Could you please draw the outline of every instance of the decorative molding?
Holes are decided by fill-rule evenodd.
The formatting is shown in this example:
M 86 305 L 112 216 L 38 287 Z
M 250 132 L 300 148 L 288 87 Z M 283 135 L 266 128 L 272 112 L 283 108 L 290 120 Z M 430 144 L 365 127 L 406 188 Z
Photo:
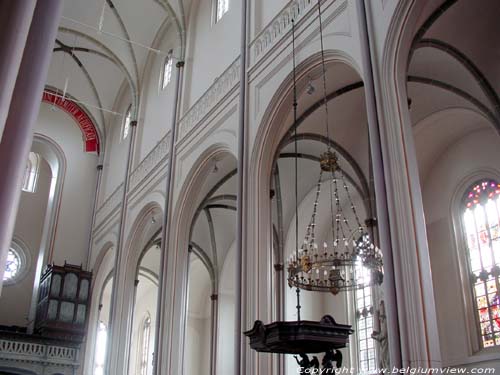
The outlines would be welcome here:
M 265 52 L 269 51 L 276 41 L 282 39 L 284 35 L 291 30 L 292 20 L 299 21 L 311 9 L 318 3 L 313 0 L 296 0 L 288 3 L 281 11 L 256 37 L 252 42 L 250 47 L 251 51 L 251 65 L 255 64 L 261 58 L 265 55 Z
M 169 131 L 139 164 L 134 170 L 131 175 L 130 180 L 130 192 L 134 191 L 153 171 L 155 171 L 157 166 L 167 158 L 170 150 L 170 138 L 171 132 Z
M 317 1 L 313 0 L 295 0 L 286 5 L 278 15 L 269 23 L 267 27 L 263 29 L 251 43 L 250 47 L 251 55 L 251 61 L 250 65 L 253 66 L 265 56 L 267 52 L 271 51 L 277 42 L 285 38 L 287 33 L 290 33 L 292 28 L 292 19 L 296 21 L 296 25 L 304 18 L 311 14 L 312 10 L 317 8 Z M 334 0 L 333 3 L 340 3 L 334 10 L 327 24 L 348 9 L 348 1 L 339 2 Z M 327 9 L 322 9 L 322 14 Z
M 204 119 L 213 108 L 239 83 L 240 65 L 240 57 L 238 57 L 221 75 L 195 103 L 182 118 L 179 123 L 179 141 L 181 140 Z
M 149 153 L 139 164 L 132 173 L 130 179 L 129 196 L 137 190 L 148 177 L 158 170 L 158 166 L 167 159 L 170 148 L 170 132 L 168 132 Z M 101 227 L 105 221 L 111 217 L 119 209 L 123 194 L 123 183 L 118 186 L 97 210 L 94 231 Z
M 240 73 L 240 56 L 238 56 L 181 118 L 179 122 L 179 137 L 177 142 L 181 142 L 216 108 L 239 83 Z M 253 55 L 252 64 L 262 59 L 277 41 L 284 38 L 291 29 L 291 18 L 299 20 L 311 14 L 317 3 L 315 0 L 296 0 L 289 3 L 268 25 L 254 40 L 250 46 Z M 153 174 L 159 164 L 165 161 L 170 150 L 170 131 L 160 141 L 155 147 L 140 163 L 132 173 L 130 183 L 130 193 L 136 192 L 147 178 Z M 105 220 L 110 218 L 118 208 L 123 192 L 123 184 L 121 184 L 106 200 L 97 211 L 95 229 L 101 226 Z M 348 1 L 338 1 L 334 0 L 333 3 L 339 3 L 329 18 L 329 23 L 348 8 Z
M 111 216 L 116 209 L 118 209 L 122 199 L 123 193 L 124 184 L 122 182 L 111 194 L 98 209 L 96 215 L 95 225 L 94 230 L 100 226 L 104 221 Z
M 37 363 L 45 366 L 50 365 L 70 367 L 72 369 L 79 366 L 78 357 L 79 350 L 74 347 L 68 347 L 56 345 L 52 345 L 41 342 L 32 342 L 15 339 L 0 339 L 0 365 L 12 362 L 23 362 L 28 364 Z

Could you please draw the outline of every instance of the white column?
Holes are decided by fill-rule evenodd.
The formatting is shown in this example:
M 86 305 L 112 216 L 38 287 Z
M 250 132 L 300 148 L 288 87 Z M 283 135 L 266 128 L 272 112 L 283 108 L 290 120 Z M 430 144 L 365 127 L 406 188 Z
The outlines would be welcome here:
M 36 3 L 36 0 L 26 0 L 20 1 L 4 0 L 0 0 L 0 23 L 2 26 L 2 33 L 0 33 L 0 135 L 1 140 L 10 104 L 22 58 L 32 18 Z
M 37 3 L 28 35 L 26 45 L 14 89 L 0 145 L 0 160 L 2 160 L 2 181 L 0 185 L 0 288 L 2 284 L 6 258 L 14 230 L 18 206 L 21 194 L 21 186 L 27 159 L 32 143 L 34 125 L 39 111 L 43 89 L 45 84 L 51 59 L 53 46 L 62 9 L 63 0 L 45 0 Z
M 403 55 L 392 55 L 393 53 L 404 54 L 405 49 L 393 49 L 389 35 L 384 48 L 387 55 L 380 55 L 381 61 L 375 61 L 378 55 L 374 54 L 374 88 L 377 104 L 382 160 L 389 218 L 390 232 L 394 270 L 394 284 L 396 292 L 397 310 L 397 322 L 399 326 L 402 367 L 441 367 L 441 361 L 436 312 L 429 252 L 422 199 L 422 195 L 411 121 L 409 114 L 406 92 L 406 66 L 395 66 L 401 62 L 394 62 Z M 365 1 L 368 13 L 368 20 L 372 19 L 370 3 Z M 369 22 L 368 31 L 370 36 L 374 35 L 372 26 Z M 400 28 L 397 32 L 397 40 L 402 37 Z

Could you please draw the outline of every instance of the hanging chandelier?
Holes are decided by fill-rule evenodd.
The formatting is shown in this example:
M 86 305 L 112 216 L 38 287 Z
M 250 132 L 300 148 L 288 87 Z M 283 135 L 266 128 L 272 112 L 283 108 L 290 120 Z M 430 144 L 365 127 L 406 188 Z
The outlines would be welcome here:
M 329 292 L 337 296 L 339 292 L 358 289 L 373 285 L 381 285 L 383 278 L 383 270 L 382 251 L 374 244 L 369 232 L 366 227 L 362 225 L 343 170 L 340 165 L 338 155 L 332 148 L 330 142 L 330 136 L 325 63 L 323 39 L 323 32 L 320 3 L 318 1 L 323 85 L 323 105 L 325 113 L 325 128 L 328 141 L 326 151 L 320 155 L 320 171 L 316 189 L 316 193 L 311 216 L 302 245 L 296 247 L 294 254 L 290 255 L 287 266 L 289 286 L 310 291 Z M 319 245 L 315 236 L 316 218 L 325 173 L 328 177 L 325 183 L 328 187 L 328 192 L 332 240 Z M 296 112 L 296 95 L 294 91 L 294 111 Z M 295 138 L 297 133 L 295 120 Z
M 319 368 L 319 361 L 317 356 L 310 360 L 306 353 L 325 353 L 322 362 L 323 369 L 333 369 L 333 363 L 336 362 L 336 366 L 340 368 L 342 361 L 342 355 L 338 349 L 345 348 L 353 331 L 350 325 L 337 323 L 332 316 L 326 315 L 319 321 L 301 320 L 301 313 L 300 292 L 301 288 L 297 287 L 296 292 L 297 321 L 277 321 L 266 325 L 257 319 L 252 329 L 243 333 L 250 339 L 250 347 L 259 352 L 289 354 L 298 354 L 302 358 L 295 357 L 301 369 Z M 296 232 L 295 241 L 297 250 L 299 245 L 298 238 L 298 174 L 297 129 L 295 126 L 295 209 L 296 215 L 295 226 Z M 297 123 L 297 100 L 295 54 L 295 23 L 292 19 L 293 74 L 293 103 L 294 123 Z
M 291 255 L 288 260 L 288 282 L 289 286 L 311 291 L 330 292 L 335 295 L 342 291 L 352 290 L 368 286 L 381 284 L 383 279 L 383 271 L 382 252 L 373 242 L 367 229 L 362 225 L 359 217 L 343 172 L 339 165 L 338 157 L 335 152 L 329 150 L 321 155 L 320 160 L 321 169 L 318 180 L 311 219 L 306 229 L 306 234 L 302 245 L 298 251 Z M 324 242 L 321 247 L 317 242 L 315 234 L 317 210 L 319 205 L 323 177 L 325 173 L 330 175 L 325 183 L 329 185 L 331 225 L 332 239 L 328 242 Z M 342 191 L 346 198 L 344 203 L 341 198 Z

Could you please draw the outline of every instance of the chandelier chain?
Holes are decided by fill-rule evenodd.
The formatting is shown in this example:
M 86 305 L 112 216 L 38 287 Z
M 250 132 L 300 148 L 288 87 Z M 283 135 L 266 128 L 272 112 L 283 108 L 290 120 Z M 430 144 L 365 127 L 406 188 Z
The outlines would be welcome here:
M 308 244 L 312 245 L 315 241 L 315 229 L 316 223 L 317 209 L 319 202 L 319 198 L 321 191 L 321 186 L 323 171 L 320 171 L 320 174 L 318 179 L 315 198 L 313 208 L 313 214 L 312 214 L 310 222 L 307 228 L 306 235 L 304 241 L 304 245 Z
M 321 0 L 318 0 L 319 25 L 320 38 L 321 52 L 322 70 L 323 86 L 323 98 L 325 113 L 325 120 L 326 134 L 328 141 L 327 146 L 327 150 L 329 153 L 331 149 L 330 138 L 329 122 L 328 103 L 327 96 L 326 73 L 326 69 L 324 49 L 323 34 L 323 29 L 321 13 Z
M 298 107 L 297 99 L 296 76 L 296 67 L 295 44 L 295 22 L 292 18 L 292 46 L 293 80 L 293 112 L 294 140 L 295 162 L 295 232 L 295 246 L 296 258 L 299 258 L 299 245 L 298 229 L 299 225 L 298 212 L 298 150 L 297 127 L 297 105 Z M 301 308 L 300 299 L 300 289 L 298 286 L 296 289 L 296 298 L 297 320 L 300 321 L 301 320 L 301 316 L 300 312 Z
M 348 199 L 349 202 L 351 206 L 351 209 L 355 218 L 356 222 L 360 231 L 363 227 L 360 220 L 355 206 L 352 199 L 351 194 L 348 188 L 348 186 L 345 179 L 345 176 L 342 170 L 340 170 L 340 174 L 342 181 L 344 189 L 346 192 Z

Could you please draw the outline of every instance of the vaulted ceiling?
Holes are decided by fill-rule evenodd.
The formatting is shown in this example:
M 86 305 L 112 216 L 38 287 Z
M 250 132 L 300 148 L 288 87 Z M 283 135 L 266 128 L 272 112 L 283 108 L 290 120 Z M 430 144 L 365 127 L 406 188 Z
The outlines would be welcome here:
M 411 101 L 410 112 L 414 128 L 421 180 L 425 180 L 435 161 L 452 145 L 473 132 L 483 129 L 490 128 L 498 134 L 500 130 L 500 41 L 496 36 L 500 34 L 500 8 L 496 0 L 471 1 L 465 0 L 448 0 L 446 1 L 431 1 L 423 12 L 414 39 L 408 69 L 408 96 Z
M 65 0 L 63 12 L 46 86 L 61 95 L 72 98 L 87 110 L 93 117 L 102 135 L 106 135 L 106 128 L 113 116 L 122 116 L 123 109 L 116 107 L 117 96 L 123 92 L 128 95 L 132 103 L 139 104 L 139 96 L 142 88 L 144 72 L 150 56 L 161 55 L 165 56 L 168 51 L 160 51 L 158 44 L 167 32 L 175 33 L 177 42 L 174 48 L 177 54 L 183 54 L 185 27 L 188 12 L 191 5 L 191 0 Z

